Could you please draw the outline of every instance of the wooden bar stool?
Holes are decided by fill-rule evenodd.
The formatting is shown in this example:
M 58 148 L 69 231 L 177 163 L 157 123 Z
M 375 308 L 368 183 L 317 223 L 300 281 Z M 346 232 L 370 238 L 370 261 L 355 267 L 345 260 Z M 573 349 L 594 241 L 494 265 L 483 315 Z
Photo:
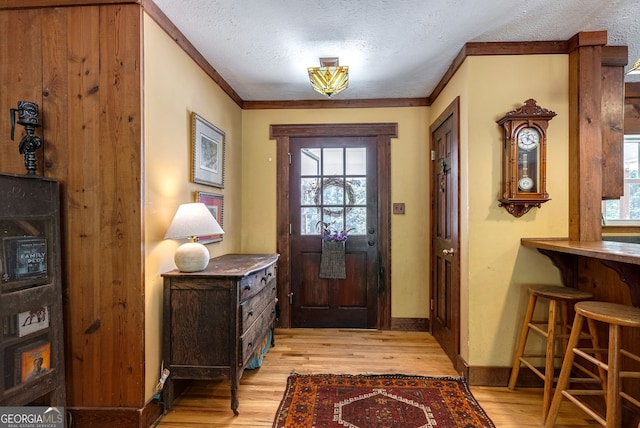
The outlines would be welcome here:
M 592 299 L 593 294 L 568 287 L 548 285 L 529 285 L 529 291 L 530 297 L 520 337 L 515 354 L 511 373 L 508 384 L 508 389 L 515 389 L 521 365 L 525 365 L 544 381 L 543 400 L 543 419 L 546 418 L 551 401 L 554 382 L 555 360 L 563 357 L 566 348 L 572 323 L 568 320 L 569 314 L 569 305 L 573 306 L 577 302 Z M 524 354 L 528 336 L 530 331 L 535 332 L 546 338 L 546 352 L 542 354 Z M 548 316 L 546 320 L 537 321 L 533 320 L 536 303 L 540 297 L 549 301 Z M 556 354 L 557 342 L 560 338 L 563 342 L 562 351 Z M 540 362 L 544 359 L 544 373 L 533 362 Z
M 622 378 L 633 378 L 640 379 L 640 372 L 621 370 L 623 357 L 640 362 L 640 356 L 635 355 L 621 348 L 621 327 L 640 328 L 640 309 L 630 306 L 612 303 L 591 301 L 576 303 L 575 308 L 576 314 L 566 353 L 548 416 L 545 422 L 545 427 L 550 428 L 554 426 L 563 397 L 567 398 L 607 428 L 621 428 L 621 398 L 625 398 L 636 406 L 640 407 L 640 401 L 621 390 L 621 382 Z M 567 389 L 573 361 L 576 355 L 589 361 L 607 372 L 605 391 L 589 389 Z M 579 334 L 585 318 L 587 321 L 591 335 L 596 335 L 596 322 L 606 323 L 609 327 L 608 349 L 602 349 L 578 348 Z M 604 418 L 577 397 L 581 395 L 585 396 L 601 395 L 605 396 L 606 406 L 606 411 Z M 608 355 L 606 360 L 602 357 L 603 353 Z

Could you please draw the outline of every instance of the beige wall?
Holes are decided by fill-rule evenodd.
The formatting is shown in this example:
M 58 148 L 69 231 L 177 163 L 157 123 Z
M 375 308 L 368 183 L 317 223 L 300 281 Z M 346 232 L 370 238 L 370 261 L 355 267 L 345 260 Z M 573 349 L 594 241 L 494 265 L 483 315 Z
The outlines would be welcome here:
M 520 238 L 566 236 L 568 231 L 568 57 L 564 55 L 536 55 L 532 56 L 503 56 L 469 57 L 442 93 L 431 107 L 431 121 L 435 119 L 456 96 L 461 96 L 461 268 L 462 356 L 472 366 L 509 366 L 528 296 L 525 284 L 531 282 L 561 284 L 559 272 L 548 259 L 535 251 L 520 247 Z M 497 200 L 501 192 L 501 132 L 495 121 L 509 111 L 522 105 L 528 98 L 536 99 L 538 104 L 557 113 L 548 130 L 547 190 L 552 200 L 516 219 L 498 206 Z
M 269 128 L 270 124 L 398 122 L 398 138 L 391 140 L 391 202 L 404 202 L 406 206 L 406 215 L 393 215 L 391 219 L 392 263 L 391 269 L 392 295 L 392 317 L 411 318 L 428 318 L 429 285 L 428 250 L 428 232 L 429 216 L 428 189 L 429 179 L 427 107 L 348 109 L 294 110 L 243 110 L 243 137 L 242 250 L 248 252 L 271 252 L 276 250 L 276 142 L 269 139 Z
M 146 366 L 145 397 L 151 399 L 160 374 L 161 361 L 162 282 L 161 273 L 175 268 L 173 261 L 174 250 L 183 242 L 162 239 L 179 204 L 195 201 L 195 191 L 202 191 L 224 195 L 224 238 L 223 242 L 207 245 L 212 257 L 240 250 L 241 238 L 240 216 L 241 204 L 242 115 L 239 107 L 225 94 L 155 22 L 145 15 L 144 26 L 144 186 L 145 300 L 145 362 Z M 191 112 L 197 113 L 225 132 L 226 141 L 225 166 L 225 189 L 220 189 L 190 182 L 191 148 Z

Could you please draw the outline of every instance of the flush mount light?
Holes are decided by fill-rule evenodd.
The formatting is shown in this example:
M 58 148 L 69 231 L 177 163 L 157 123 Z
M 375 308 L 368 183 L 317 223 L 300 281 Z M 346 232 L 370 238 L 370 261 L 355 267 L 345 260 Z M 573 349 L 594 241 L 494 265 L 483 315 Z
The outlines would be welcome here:
M 348 66 L 339 66 L 339 59 L 337 58 L 320 58 L 320 67 L 309 67 L 308 72 L 312 88 L 317 92 L 329 97 L 338 94 L 348 87 Z
M 640 57 L 634 64 L 627 72 L 626 74 L 628 75 L 631 74 L 640 74 Z

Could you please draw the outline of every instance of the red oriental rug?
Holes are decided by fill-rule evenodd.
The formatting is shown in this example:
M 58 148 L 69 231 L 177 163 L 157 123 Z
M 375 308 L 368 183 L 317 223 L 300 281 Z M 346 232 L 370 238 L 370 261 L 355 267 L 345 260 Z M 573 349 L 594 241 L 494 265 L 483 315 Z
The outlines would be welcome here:
M 472 395 L 463 378 L 392 375 L 306 375 L 294 374 L 288 378 L 286 391 L 273 424 L 274 428 L 346 427 L 353 428 L 412 428 L 427 427 L 446 428 L 461 427 L 466 428 L 495 427 Z

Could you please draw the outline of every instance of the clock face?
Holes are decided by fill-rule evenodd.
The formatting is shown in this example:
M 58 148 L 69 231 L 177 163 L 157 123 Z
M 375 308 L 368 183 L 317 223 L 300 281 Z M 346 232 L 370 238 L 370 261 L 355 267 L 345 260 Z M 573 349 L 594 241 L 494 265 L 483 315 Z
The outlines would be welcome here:
M 537 147 L 540 141 L 540 133 L 534 128 L 524 128 L 518 133 L 517 140 L 519 148 L 526 150 L 531 150 Z
M 523 177 L 518 181 L 518 185 L 519 189 L 524 191 L 528 191 L 532 189 L 534 185 L 534 182 L 532 178 L 528 177 Z

